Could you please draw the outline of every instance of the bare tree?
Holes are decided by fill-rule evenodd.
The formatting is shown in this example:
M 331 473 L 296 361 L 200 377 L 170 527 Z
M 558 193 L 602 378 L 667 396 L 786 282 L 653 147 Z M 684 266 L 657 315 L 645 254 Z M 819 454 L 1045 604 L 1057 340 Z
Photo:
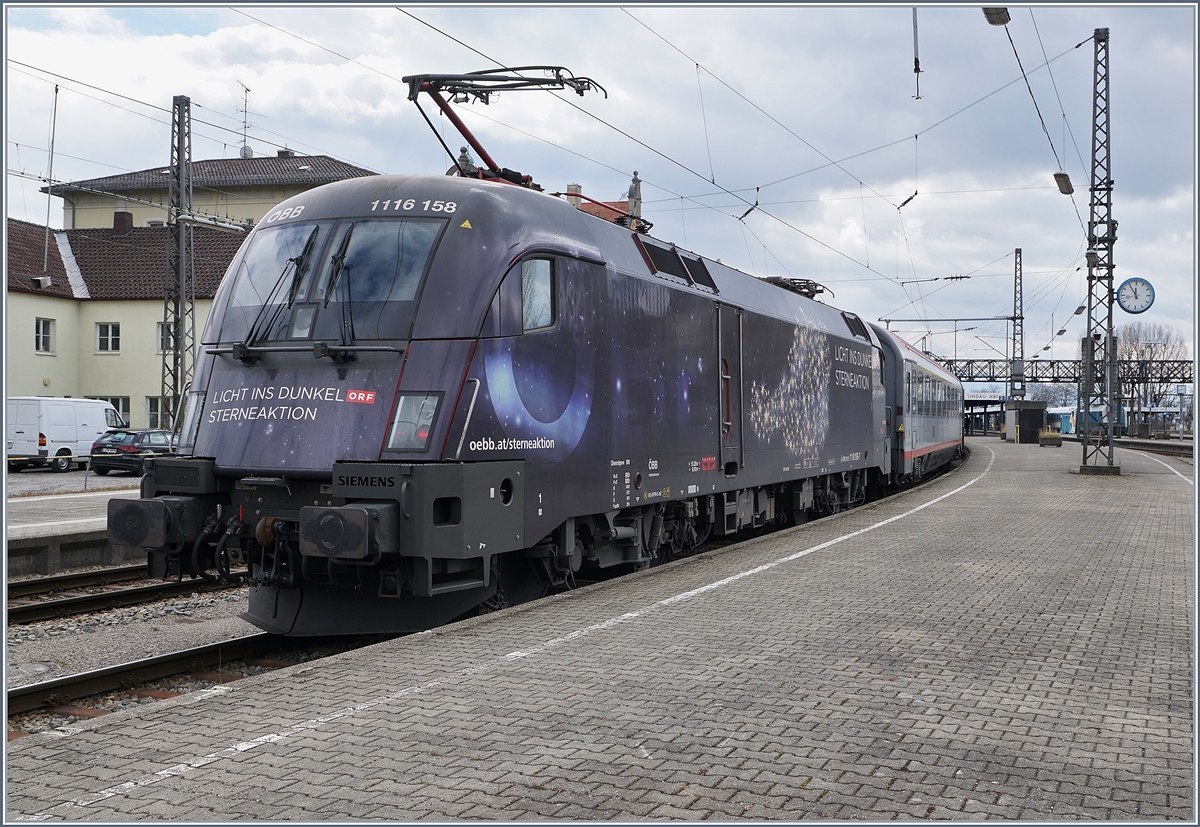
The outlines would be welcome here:
M 1062 384 L 1030 383 L 1027 389 L 1027 398 L 1033 401 L 1043 401 L 1047 403 L 1047 407 L 1075 407 L 1078 396 L 1078 389 L 1076 385 Z
M 1115 327 L 1114 334 L 1117 339 L 1117 359 L 1124 361 L 1149 361 L 1188 360 L 1187 341 L 1182 333 L 1175 328 L 1161 323 L 1135 321 Z M 1175 394 L 1175 387 L 1170 383 L 1133 382 L 1127 398 L 1133 408 L 1142 410 L 1163 404 L 1164 398 Z

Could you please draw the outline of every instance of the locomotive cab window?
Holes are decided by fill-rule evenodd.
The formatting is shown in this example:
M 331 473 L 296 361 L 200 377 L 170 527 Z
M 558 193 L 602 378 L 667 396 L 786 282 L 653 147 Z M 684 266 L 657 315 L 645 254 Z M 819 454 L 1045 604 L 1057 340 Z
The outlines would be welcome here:
M 257 230 L 233 274 L 233 282 L 220 340 L 239 340 L 253 331 L 257 340 L 336 338 L 340 329 L 351 331 L 356 339 L 407 339 L 419 289 L 445 222 L 439 219 L 390 218 L 359 220 L 334 226 L 331 221 L 298 223 Z
M 547 259 L 526 259 L 521 265 L 522 331 L 527 332 L 552 327 L 555 319 L 554 283 L 552 262 Z
M 530 258 L 522 261 L 511 269 L 503 279 L 482 326 L 481 335 L 510 337 L 551 328 L 556 324 L 557 307 L 554 260 L 546 258 Z

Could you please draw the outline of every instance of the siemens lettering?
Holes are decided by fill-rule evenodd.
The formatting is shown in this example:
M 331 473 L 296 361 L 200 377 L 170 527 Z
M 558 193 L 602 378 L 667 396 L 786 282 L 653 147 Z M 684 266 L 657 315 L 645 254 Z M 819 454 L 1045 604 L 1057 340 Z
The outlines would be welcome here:
M 338 475 L 338 485 L 342 487 L 395 487 L 395 476 L 389 476 L 385 477 L 363 476 Z

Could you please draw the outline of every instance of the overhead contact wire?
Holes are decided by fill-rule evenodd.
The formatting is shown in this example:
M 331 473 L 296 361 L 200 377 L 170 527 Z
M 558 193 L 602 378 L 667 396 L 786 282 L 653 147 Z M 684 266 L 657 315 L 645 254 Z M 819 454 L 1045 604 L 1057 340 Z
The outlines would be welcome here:
M 709 181 L 700 173 L 596 115 L 581 107 L 570 100 L 552 92 L 553 96 L 585 115 L 604 125 L 679 168 L 703 180 Z M 885 279 L 892 280 L 885 274 L 876 271 L 849 255 L 837 249 L 786 221 L 764 210 L 760 211 L 792 230 L 853 263 L 879 275 Z M 467 45 L 460 40 L 400 8 L 396 7 L 403 14 L 458 43 L 473 52 L 501 67 L 503 63 Z M 754 206 L 748 201 L 733 191 L 711 182 L 726 194 L 741 201 L 748 206 Z

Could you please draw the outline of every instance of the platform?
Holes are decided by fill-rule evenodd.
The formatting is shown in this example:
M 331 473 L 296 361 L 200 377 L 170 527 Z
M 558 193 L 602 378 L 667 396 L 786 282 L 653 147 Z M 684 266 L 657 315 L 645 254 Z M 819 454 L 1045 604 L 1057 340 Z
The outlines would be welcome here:
M 8 744 L 6 817 L 78 820 L 625 819 L 957 818 L 1194 820 L 1192 686 L 1194 511 L 1190 464 L 1121 450 L 1121 477 L 1080 477 L 1078 450 L 1047 450 L 986 439 L 969 440 L 973 457 L 956 472 L 884 502 L 698 557 L 463 623 L 83 723 L 71 735 L 26 737 Z
M 8 577 L 38 574 L 50 575 L 91 566 L 113 566 L 145 561 L 145 551 L 140 548 L 109 543 L 107 536 L 107 501 L 114 497 L 137 497 L 137 491 L 120 490 L 15 498 L 7 501 L 6 544 Z

